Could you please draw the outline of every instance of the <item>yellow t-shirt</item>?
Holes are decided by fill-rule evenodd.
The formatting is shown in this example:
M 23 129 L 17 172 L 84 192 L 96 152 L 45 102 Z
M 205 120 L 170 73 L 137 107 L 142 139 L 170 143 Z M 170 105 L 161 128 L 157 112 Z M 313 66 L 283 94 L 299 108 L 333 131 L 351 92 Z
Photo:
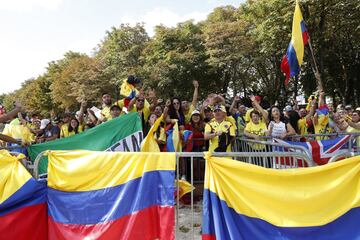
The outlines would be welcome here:
M 112 118 L 110 112 L 110 108 L 112 107 L 106 106 L 101 110 L 101 114 L 108 120 L 111 120 Z
M 250 122 L 246 124 L 246 126 L 244 130 L 252 134 L 254 134 L 258 136 L 265 136 L 267 131 L 267 127 L 265 123 L 260 121 L 258 122 L 260 123 L 256 124 L 251 121 Z M 265 149 L 266 146 L 262 144 L 248 143 L 249 146 L 255 150 L 261 150 Z
M 354 128 L 350 126 L 348 126 L 346 130 L 347 133 L 359 133 L 360 131 L 360 130 Z M 360 149 L 359 150 L 360 145 L 360 136 L 356 138 L 356 142 L 358 149 L 359 151 Z
M 265 123 L 264 122 L 260 122 L 257 124 L 256 124 L 251 121 L 250 122 L 246 124 L 246 126 L 244 130 L 252 134 L 254 134 L 260 136 L 265 136 L 267 131 L 267 128 Z
M 231 134 L 229 135 L 234 137 L 235 135 L 235 129 L 234 125 L 230 122 L 225 120 L 220 123 L 219 123 L 214 119 L 205 125 L 205 133 L 215 133 L 219 131 L 221 131 L 225 133 L 228 133 Z M 209 140 L 209 151 L 212 152 L 219 146 L 219 137 L 217 136 Z M 230 143 L 227 147 L 227 152 L 231 152 L 231 145 Z
M 189 110 L 187 114 L 185 116 L 185 124 L 188 124 L 191 120 L 191 116 L 192 112 L 196 109 L 195 108 L 191 103 L 190 105 Z
M 251 115 L 250 117 L 251 112 L 255 109 L 253 108 L 249 108 L 251 109 L 248 109 L 245 115 L 244 119 L 246 123 L 252 122 L 251 121 Z M 259 122 L 261 122 L 265 123 L 263 116 L 260 116 Z
M 306 135 L 308 133 L 307 130 L 307 122 L 305 117 L 304 117 L 300 119 L 299 119 L 297 123 L 300 136 L 301 135 Z
M 237 130 L 236 121 L 232 116 L 226 116 L 225 119 L 226 121 L 231 122 L 233 126 L 235 129 L 236 130 Z
M 316 125 L 314 122 L 314 128 L 315 134 L 325 134 L 331 132 L 328 125 L 329 123 L 329 115 L 320 114 L 322 115 L 318 115 L 318 120 Z M 328 139 L 328 137 L 325 137 L 320 136 L 316 137 L 317 140 L 321 140 Z
M 61 138 L 63 138 L 75 135 L 76 134 L 74 130 L 73 131 L 69 131 L 69 127 L 68 124 L 64 124 L 61 126 L 60 137 Z M 84 128 L 84 126 L 80 125 L 79 125 L 78 129 L 78 133 L 83 132 Z
M 3 134 L 18 140 L 21 140 L 28 143 L 33 142 L 35 137 L 27 127 L 23 125 L 16 125 L 6 124 L 4 129 L 2 133 Z
M 144 120 L 147 121 L 150 115 L 150 110 L 149 105 L 148 107 L 145 103 L 144 107 L 140 112 L 142 112 L 144 116 Z M 132 110 L 129 112 L 139 112 L 137 109 L 135 105 Z

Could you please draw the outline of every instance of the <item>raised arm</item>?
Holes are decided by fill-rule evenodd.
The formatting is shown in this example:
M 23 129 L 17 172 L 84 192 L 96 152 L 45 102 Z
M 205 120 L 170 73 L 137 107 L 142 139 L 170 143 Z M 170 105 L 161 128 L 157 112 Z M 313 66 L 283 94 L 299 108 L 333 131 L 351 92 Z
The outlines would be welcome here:
M 153 89 L 149 88 L 148 91 L 147 98 L 148 98 L 150 102 L 150 106 L 149 108 L 152 113 L 154 110 L 157 105 L 157 98 L 155 89 Z
M 4 115 L 0 116 L 0 123 L 6 122 L 13 119 L 13 118 L 17 116 L 17 115 L 21 110 L 21 106 L 20 102 L 16 101 L 15 104 L 15 108 L 10 112 Z
M 198 91 L 199 85 L 198 81 L 193 81 L 194 90 L 192 102 L 192 105 L 196 108 L 198 101 Z
M 84 122 L 84 113 L 86 105 L 86 102 L 84 101 L 82 101 L 80 107 L 78 119 L 80 124 L 83 124 Z
M 262 108 L 258 102 L 256 101 L 255 96 L 251 96 L 250 98 L 252 102 L 255 109 L 262 114 L 263 117 L 265 122 L 268 123 L 269 121 L 268 112 Z
M 236 104 L 240 101 L 240 97 L 239 96 L 235 96 L 229 110 L 230 113 L 232 113 L 232 111 Z

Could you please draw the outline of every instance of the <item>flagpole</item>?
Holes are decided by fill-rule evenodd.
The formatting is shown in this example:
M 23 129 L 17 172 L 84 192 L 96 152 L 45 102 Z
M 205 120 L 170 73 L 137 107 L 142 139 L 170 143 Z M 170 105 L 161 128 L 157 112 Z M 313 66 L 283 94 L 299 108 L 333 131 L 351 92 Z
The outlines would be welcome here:
M 313 69 L 312 67 L 316 80 L 317 78 L 317 84 L 320 91 L 323 91 L 323 86 L 319 71 L 317 65 L 314 55 L 313 49 L 312 47 L 311 40 L 309 37 L 308 42 L 308 43 L 311 54 L 314 66 Z

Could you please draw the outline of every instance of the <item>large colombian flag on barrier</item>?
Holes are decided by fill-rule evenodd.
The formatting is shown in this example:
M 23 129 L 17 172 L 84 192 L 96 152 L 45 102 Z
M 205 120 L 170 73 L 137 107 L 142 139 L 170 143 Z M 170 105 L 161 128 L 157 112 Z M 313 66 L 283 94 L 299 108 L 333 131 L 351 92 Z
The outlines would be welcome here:
M 304 51 L 304 46 L 308 44 L 309 36 L 302 15 L 298 1 L 296 0 L 296 4 L 294 14 L 292 26 L 292 35 L 291 42 L 289 43 L 286 55 L 282 58 L 281 69 L 286 74 L 286 79 L 285 84 L 287 85 L 289 81 L 290 77 L 296 76 L 300 71 L 300 67 L 303 61 Z
M 251 239 L 270 239 L 312 240 L 316 239 L 337 240 L 360 239 L 360 196 L 359 192 L 360 186 L 360 156 L 318 167 L 282 170 L 268 169 L 224 158 L 217 158 L 207 156 L 203 206 L 203 227 L 202 234 L 204 240 Z
M 46 182 L 38 182 L 29 174 L 16 157 L 11 156 L 10 153 L 4 150 L 0 150 L 0 239 L 14 239 L 18 240 L 25 239 L 34 239 L 38 240 L 47 239 L 47 221 L 46 198 Z
M 49 238 L 54 239 L 137 239 L 174 239 L 174 189 L 175 153 L 117 153 L 82 151 L 55 151 L 48 154 L 49 159 L 48 178 Z

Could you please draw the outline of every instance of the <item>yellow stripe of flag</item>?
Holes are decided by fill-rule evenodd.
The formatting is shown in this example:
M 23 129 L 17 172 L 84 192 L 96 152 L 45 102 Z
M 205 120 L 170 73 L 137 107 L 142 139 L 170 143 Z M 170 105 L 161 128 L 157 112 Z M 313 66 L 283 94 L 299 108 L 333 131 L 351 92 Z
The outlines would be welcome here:
M 147 153 L 133 152 L 129 153 L 119 152 L 100 152 L 79 150 L 81 151 L 51 151 L 48 155 L 49 159 L 48 174 L 48 186 L 55 189 L 65 191 L 88 191 L 101 189 L 119 185 L 140 177 L 146 172 L 165 170 L 175 171 L 175 153 Z
M 352 208 L 360 206 L 360 157 L 356 157 L 331 164 L 317 167 L 299 169 L 277 170 L 264 168 L 228 159 L 206 156 L 207 163 L 204 189 L 205 188 L 213 192 L 230 207 L 240 214 L 255 218 L 259 218 L 279 227 L 295 227 L 318 226 L 326 224 L 336 219 Z
M 296 1 L 296 5 L 293 19 L 292 30 L 292 39 L 291 39 L 294 49 L 295 49 L 298 62 L 298 63 L 300 67 L 303 61 L 304 51 L 304 46 L 302 34 L 301 23 L 303 20 L 302 14 L 300 8 L 298 1 Z
M 20 162 L 16 157 L 10 155 L 9 151 L 4 150 L 0 150 L 0 204 L 6 200 L 13 194 L 17 191 L 32 177 L 30 174 Z

